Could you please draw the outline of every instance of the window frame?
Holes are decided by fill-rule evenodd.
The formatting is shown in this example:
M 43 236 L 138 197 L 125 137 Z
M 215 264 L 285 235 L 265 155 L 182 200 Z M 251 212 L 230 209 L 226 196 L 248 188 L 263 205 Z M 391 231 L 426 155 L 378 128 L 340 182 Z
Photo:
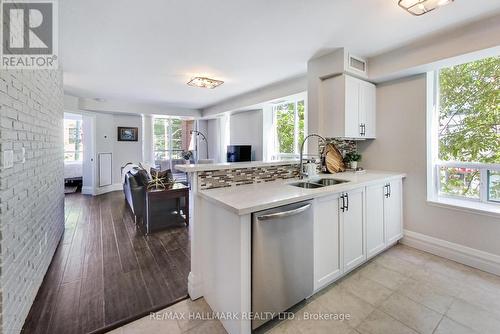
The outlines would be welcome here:
M 489 171 L 500 172 L 500 164 L 493 164 L 474 162 L 448 161 L 441 161 L 439 158 L 439 126 L 440 98 L 439 75 L 440 69 L 427 73 L 427 115 L 426 120 L 427 140 L 426 144 L 427 154 L 427 200 L 429 203 L 454 209 L 469 211 L 481 214 L 492 215 L 496 217 L 500 216 L 500 201 L 494 201 L 489 199 Z M 461 196 L 455 196 L 451 194 L 444 194 L 440 192 L 441 187 L 440 172 L 440 167 L 476 169 L 480 171 L 480 177 L 479 198 L 469 198 Z
M 153 155 L 155 160 L 162 160 L 157 158 L 156 152 L 160 152 L 165 153 L 165 161 L 172 161 L 174 157 L 173 154 L 183 152 L 183 149 L 169 149 L 157 150 L 155 146 L 155 135 L 154 128 L 156 120 L 161 119 L 167 121 L 168 125 L 167 126 L 167 132 L 168 138 L 165 138 L 166 147 L 171 147 L 172 141 L 173 143 L 172 122 L 174 120 L 178 120 L 182 122 L 182 118 L 166 117 L 161 117 L 153 116 L 153 129 L 152 133 L 153 137 Z M 182 131 L 182 124 L 181 129 Z
M 302 96 L 291 99 L 284 100 L 272 106 L 272 128 L 273 134 L 274 148 L 274 152 L 273 156 L 279 159 L 292 159 L 299 158 L 300 153 L 298 140 L 299 138 L 299 127 L 298 106 L 301 101 L 304 105 L 304 139 L 307 135 L 308 122 L 308 118 L 307 97 Z M 294 153 L 288 153 L 280 152 L 278 132 L 277 129 L 277 109 L 282 106 L 290 104 L 293 103 L 295 107 L 294 108 Z M 305 153 L 307 153 L 307 147 L 304 148 Z
M 68 154 L 72 154 L 74 157 L 78 153 L 80 159 L 76 160 L 74 159 L 68 160 L 64 159 L 64 163 L 83 163 L 84 158 L 84 154 L 83 135 L 84 137 L 83 128 L 83 120 L 70 118 L 64 118 L 63 122 L 69 121 L 73 121 L 77 123 L 80 123 L 79 131 L 80 133 L 79 138 L 80 136 L 79 150 L 68 150 L 64 149 L 63 156 L 65 157 L 67 153 Z M 70 139 L 71 137 L 69 133 L 67 133 L 68 137 L 68 145 L 75 145 L 75 142 L 71 144 Z M 69 130 L 70 129 L 74 129 L 69 127 L 67 128 L 65 124 L 64 123 L 63 126 L 63 131 Z M 75 130 L 75 136 L 76 134 L 76 130 L 79 128 L 74 128 Z M 76 136 L 72 138 L 75 140 Z M 64 146 L 66 146 L 66 142 L 65 141 Z

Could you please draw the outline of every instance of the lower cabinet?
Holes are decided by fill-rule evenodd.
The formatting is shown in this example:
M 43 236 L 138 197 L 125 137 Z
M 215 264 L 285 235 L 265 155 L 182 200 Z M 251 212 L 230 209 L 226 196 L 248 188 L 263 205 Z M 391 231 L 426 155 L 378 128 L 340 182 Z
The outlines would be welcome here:
M 331 196 L 322 197 L 315 200 L 315 207 L 314 214 L 315 214 L 314 229 L 314 291 L 318 290 L 327 285 L 342 275 L 341 266 L 340 230 L 339 215 L 339 193 Z
M 375 184 L 377 185 L 367 186 L 366 189 L 366 237 L 367 257 L 370 258 L 385 249 L 386 243 L 384 216 L 384 184 Z
M 401 239 L 402 235 L 402 180 L 398 179 L 385 183 L 366 187 L 366 235 L 367 257 L 371 258 L 389 246 Z
M 342 263 L 344 272 L 347 272 L 353 269 L 366 260 L 365 244 L 364 239 L 363 198 L 364 192 L 364 188 L 359 188 L 340 195 L 339 202 L 341 206 L 339 211 L 340 215 L 340 224 L 342 232 L 343 259 Z
M 359 188 L 343 193 L 335 194 L 315 199 L 314 204 L 314 292 L 326 286 L 401 239 L 402 235 L 402 179 L 396 179 L 389 182 Z
M 384 216 L 385 230 L 386 246 L 392 245 L 403 237 L 402 214 L 402 179 L 398 180 L 394 180 L 388 183 L 383 187 L 385 188 L 384 195 Z

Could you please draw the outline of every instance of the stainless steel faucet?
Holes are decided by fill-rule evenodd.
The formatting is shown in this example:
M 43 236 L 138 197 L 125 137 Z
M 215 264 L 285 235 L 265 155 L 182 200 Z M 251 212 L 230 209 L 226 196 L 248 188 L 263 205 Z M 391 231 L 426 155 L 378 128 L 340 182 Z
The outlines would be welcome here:
M 323 137 L 317 134 L 311 134 L 304 138 L 304 139 L 302 142 L 300 149 L 300 162 L 299 179 L 303 179 L 305 174 L 306 175 L 308 174 L 304 173 L 303 166 L 303 153 L 305 142 L 311 137 L 318 137 L 322 143 L 326 143 L 326 139 Z

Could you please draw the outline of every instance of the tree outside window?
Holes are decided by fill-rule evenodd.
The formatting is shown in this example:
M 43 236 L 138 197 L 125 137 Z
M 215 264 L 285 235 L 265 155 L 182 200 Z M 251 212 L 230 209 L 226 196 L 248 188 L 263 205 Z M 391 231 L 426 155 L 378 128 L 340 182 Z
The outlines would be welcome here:
M 66 162 L 77 161 L 83 161 L 83 141 L 82 120 L 66 119 L 64 121 L 64 159 Z
M 153 124 L 153 141 L 155 161 L 158 162 L 178 159 L 182 159 L 181 152 L 189 149 L 190 140 L 191 140 L 190 132 L 193 128 L 195 122 L 191 120 L 185 120 L 174 118 L 167 118 L 155 117 Z
M 273 108 L 274 110 L 276 138 L 275 143 L 277 153 L 281 156 L 289 156 L 298 155 L 300 150 L 300 143 L 304 140 L 305 126 L 305 104 L 303 100 L 299 101 L 288 102 L 277 105 Z
M 500 201 L 500 172 L 498 168 L 500 161 L 500 57 L 492 57 L 440 70 L 438 79 L 439 89 L 439 140 L 438 157 L 441 162 L 454 162 L 463 164 L 443 163 L 439 169 L 439 192 L 444 195 L 488 201 Z

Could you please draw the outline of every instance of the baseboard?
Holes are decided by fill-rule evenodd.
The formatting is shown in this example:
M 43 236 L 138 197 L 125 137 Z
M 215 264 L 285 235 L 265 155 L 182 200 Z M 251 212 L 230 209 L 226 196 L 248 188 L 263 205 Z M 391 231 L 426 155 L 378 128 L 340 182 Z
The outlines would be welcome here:
M 194 272 L 190 272 L 188 276 L 188 293 L 191 299 L 194 300 L 203 297 L 201 283 L 193 273 Z
M 109 192 L 118 191 L 123 189 L 123 187 L 122 183 L 117 183 L 107 186 L 96 188 L 95 193 L 95 195 L 99 195 L 104 194 Z
M 458 262 L 467 265 L 496 275 L 500 275 L 500 256 L 465 246 L 411 231 L 405 229 L 403 239 L 400 241 L 404 244 L 420 250 Z
M 94 189 L 91 187 L 82 187 L 81 192 L 84 195 L 94 195 Z

